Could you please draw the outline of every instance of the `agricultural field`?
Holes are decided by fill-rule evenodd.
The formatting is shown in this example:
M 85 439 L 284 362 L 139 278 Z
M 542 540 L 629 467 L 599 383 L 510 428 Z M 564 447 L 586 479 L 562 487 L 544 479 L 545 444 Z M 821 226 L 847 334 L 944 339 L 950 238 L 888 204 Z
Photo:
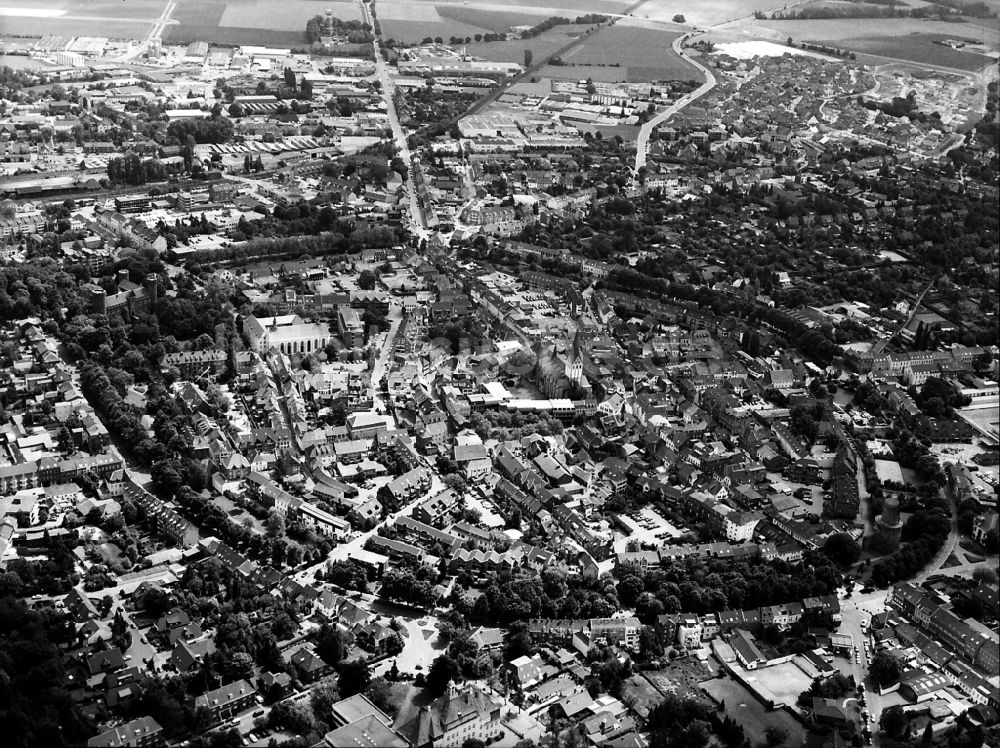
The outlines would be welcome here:
M 303 45 L 305 25 L 309 18 L 329 8 L 339 17 L 348 20 L 361 19 L 361 8 L 358 3 L 345 0 L 326 2 L 319 0 L 178 0 L 162 36 L 165 43 L 203 41 L 230 44 L 259 44 L 281 46 Z M 0 8 L 0 32 L 25 36 L 61 35 L 66 37 L 81 36 L 144 39 L 168 5 L 167 0 L 16 0 L 16 6 Z
M 856 19 L 773 21 L 756 21 L 740 26 L 741 30 L 780 42 L 790 37 L 797 41 L 811 42 L 873 56 L 904 60 L 922 64 L 965 70 L 977 70 L 990 63 L 990 58 L 978 53 L 953 49 L 933 42 L 946 39 L 972 41 L 994 51 L 1000 49 L 1000 24 L 950 23 L 912 19 L 865 19 L 863 24 Z M 878 60 L 866 60 L 878 64 Z
M 129 0 L 127 4 L 117 0 L 16 0 L 16 4 L 0 8 L 0 33 L 21 36 L 42 36 L 52 34 L 66 37 L 91 36 L 114 38 L 145 38 L 167 5 L 167 0 Z
M 179 0 L 173 15 L 174 24 L 167 27 L 164 37 L 166 43 L 202 41 L 230 44 L 253 44 L 279 46 L 305 46 L 304 28 L 308 19 L 329 9 L 342 20 L 360 20 L 362 16 L 360 5 L 344 0 L 322 3 L 315 0 L 244 0 L 237 2 L 222 0 Z
M 860 61 L 878 65 L 885 60 L 879 58 L 893 58 L 921 64 L 966 71 L 977 71 L 988 65 L 997 64 L 986 56 L 954 49 L 933 43 L 941 38 L 937 35 L 912 35 L 905 37 L 897 37 L 891 36 L 844 40 L 838 43 L 841 47 L 858 53 Z
M 577 25 L 555 27 L 531 39 L 502 42 L 482 42 L 465 45 L 470 54 L 492 61 L 523 63 L 525 49 L 530 49 L 536 61 L 545 59 L 567 44 L 582 36 L 588 27 Z
M 595 82 L 628 82 L 628 68 L 618 67 L 604 67 L 569 65 L 545 65 L 539 72 L 540 77 L 558 80 L 571 80 L 576 81 L 589 79 Z
M 380 2 L 376 1 L 376 10 L 384 37 L 407 43 L 418 42 L 427 37 L 447 39 L 453 36 L 474 38 L 476 34 L 509 32 L 512 26 L 533 25 L 553 16 L 573 18 L 590 13 L 621 14 L 630 4 L 630 0 L 544 0 L 541 5 L 531 0 L 517 0 L 502 4 L 472 0 L 467 2 L 432 0 L 404 0 L 400 2 Z M 518 54 L 519 61 L 523 48 Z M 507 59 L 491 57 L 487 59 Z
M 563 16 L 573 16 L 592 13 L 622 14 L 625 9 L 634 4 L 634 0 L 542 0 L 538 3 L 534 0 L 510 0 L 501 4 L 490 0 L 428 0 L 405 0 L 408 2 L 438 6 L 452 5 L 490 11 L 498 11 L 516 9 L 547 17 L 556 15 Z M 376 1 L 376 8 L 379 15 L 396 3 L 391 0 L 384 0 L 381 5 Z
M 712 0 L 712 2 L 682 3 L 675 0 L 648 0 L 633 12 L 637 18 L 646 18 L 657 21 L 668 22 L 677 14 L 684 15 L 686 25 L 699 28 L 707 28 L 734 21 L 738 19 L 751 18 L 753 13 L 758 10 L 766 12 L 782 9 L 787 3 L 783 0 Z
M 502 33 L 510 32 L 511 27 L 526 25 L 535 25 L 546 17 L 534 13 L 529 9 L 514 11 L 495 11 L 446 5 L 438 5 L 436 9 L 440 17 L 461 23 L 481 29 L 485 32 Z
M 563 62 L 569 65 L 603 68 L 612 67 L 626 71 L 623 79 L 633 82 L 656 80 L 676 80 L 701 79 L 700 73 L 676 54 L 670 44 L 681 32 L 675 28 L 668 29 L 644 28 L 623 22 L 613 26 L 602 28 L 580 45 L 562 55 Z

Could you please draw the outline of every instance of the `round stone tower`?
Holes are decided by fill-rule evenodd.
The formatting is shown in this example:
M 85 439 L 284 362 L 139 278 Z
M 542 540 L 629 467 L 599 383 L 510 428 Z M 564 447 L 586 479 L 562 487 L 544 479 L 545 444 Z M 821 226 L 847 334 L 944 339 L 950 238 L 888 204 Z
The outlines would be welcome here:
M 889 552 L 898 548 L 903 524 L 899 516 L 899 503 L 895 497 L 891 496 L 884 500 L 881 513 L 875 521 L 879 545 L 883 551 Z
M 90 290 L 91 312 L 97 314 L 105 315 L 107 310 L 106 293 L 103 288 L 96 287 Z

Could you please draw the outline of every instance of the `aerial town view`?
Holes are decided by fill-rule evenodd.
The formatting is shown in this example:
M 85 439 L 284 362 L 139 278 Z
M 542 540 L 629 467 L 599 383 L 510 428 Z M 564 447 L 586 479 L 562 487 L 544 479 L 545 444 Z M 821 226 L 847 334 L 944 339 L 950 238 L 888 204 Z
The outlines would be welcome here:
M 459 0 L 0 0 L 0 748 L 163 746 L 330 748 L 1000 748 L 1000 64 L 1000 0 Z

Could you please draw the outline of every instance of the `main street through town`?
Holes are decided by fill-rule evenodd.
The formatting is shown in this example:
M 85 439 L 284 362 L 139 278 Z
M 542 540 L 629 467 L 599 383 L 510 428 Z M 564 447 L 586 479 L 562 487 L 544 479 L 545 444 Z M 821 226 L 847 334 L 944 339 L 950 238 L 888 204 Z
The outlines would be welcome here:
M 874 682 L 868 675 L 870 656 L 864 645 L 868 640 L 869 623 L 873 615 L 884 612 L 889 590 L 876 590 L 869 593 L 855 592 L 845 598 L 842 590 L 840 596 L 841 615 L 842 621 L 838 632 L 851 636 L 855 650 L 850 655 L 847 663 L 841 664 L 840 669 L 844 674 L 853 676 L 856 682 L 865 685 L 866 708 L 874 721 L 868 723 L 869 729 L 877 726 L 883 708 L 883 699 L 879 694 Z M 879 745 L 880 738 L 878 730 L 872 728 L 873 738 L 873 745 Z
M 418 239 L 427 240 L 430 234 L 425 227 L 422 210 L 419 205 L 416 178 L 416 171 L 413 164 L 413 156 L 409 147 L 407 137 L 399 121 L 394 99 L 395 85 L 385 58 L 381 38 L 376 34 L 373 44 L 375 54 L 376 78 L 380 85 L 383 98 L 386 105 L 386 111 L 393 137 L 401 158 L 407 166 L 409 178 L 405 187 L 409 219 L 409 229 Z M 362 1 L 362 7 L 366 23 L 374 28 L 374 24 L 368 4 Z
M 371 375 L 371 386 L 373 394 L 374 407 L 375 413 L 385 413 L 389 411 L 382 394 L 381 381 L 388 371 L 392 360 L 395 348 L 395 339 L 403 319 L 402 307 L 393 300 L 390 304 L 389 312 L 387 318 L 390 323 L 390 329 L 385 333 L 380 333 L 377 342 L 379 349 L 372 366 Z

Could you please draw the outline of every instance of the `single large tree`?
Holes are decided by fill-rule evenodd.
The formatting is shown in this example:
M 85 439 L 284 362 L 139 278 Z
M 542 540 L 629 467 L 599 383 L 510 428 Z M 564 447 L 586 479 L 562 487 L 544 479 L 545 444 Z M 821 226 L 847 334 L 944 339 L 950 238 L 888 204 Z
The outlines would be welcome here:
M 346 698 L 365 691 L 369 686 L 371 678 L 367 663 L 360 659 L 345 663 L 341 668 L 338 683 L 338 688 L 341 698 Z

